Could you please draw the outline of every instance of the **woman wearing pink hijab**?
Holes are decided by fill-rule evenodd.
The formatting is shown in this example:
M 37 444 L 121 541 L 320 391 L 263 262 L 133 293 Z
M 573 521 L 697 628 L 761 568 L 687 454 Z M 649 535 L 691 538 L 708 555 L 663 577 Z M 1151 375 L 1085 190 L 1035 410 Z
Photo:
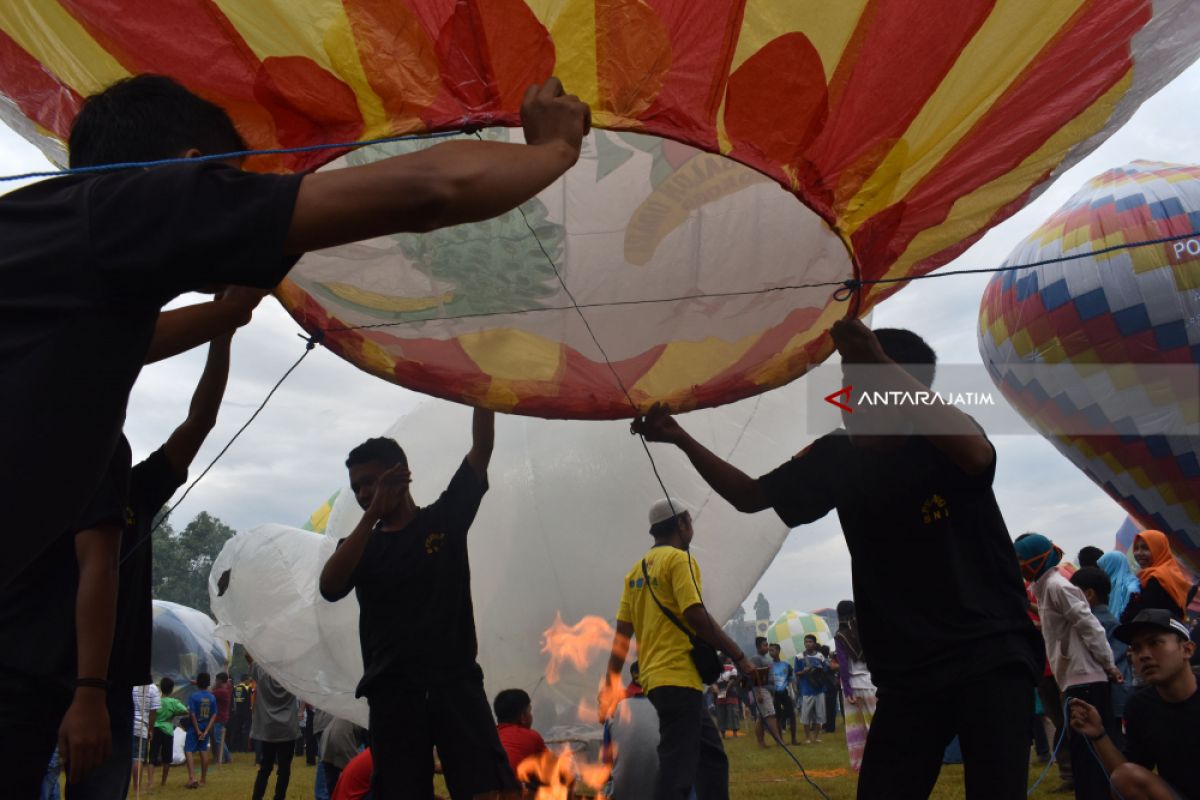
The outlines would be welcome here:
M 1134 540 L 1133 557 L 1141 568 L 1138 574 L 1142 592 L 1131 598 L 1121 617 L 1122 622 L 1130 621 L 1141 611 L 1148 608 L 1158 608 L 1167 610 L 1177 619 L 1184 619 L 1185 610 L 1194 592 L 1191 578 L 1179 564 L 1171 552 L 1168 539 L 1161 531 L 1149 530 L 1138 533 Z

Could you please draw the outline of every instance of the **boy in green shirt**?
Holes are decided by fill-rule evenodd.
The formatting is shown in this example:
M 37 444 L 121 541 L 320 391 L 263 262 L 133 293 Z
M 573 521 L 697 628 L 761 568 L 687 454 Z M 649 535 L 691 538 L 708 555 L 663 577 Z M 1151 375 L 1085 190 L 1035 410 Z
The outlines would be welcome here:
M 160 682 L 161 704 L 155 721 L 150 753 L 153 766 L 162 765 L 162 776 L 160 785 L 165 786 L 173 758 L 174 728 L 174 718 L 181 716 L 185 716 L 189 713 L 187 707 L 180 701 L 172 696 L 174 681 L 168 677 L 163 677 Z

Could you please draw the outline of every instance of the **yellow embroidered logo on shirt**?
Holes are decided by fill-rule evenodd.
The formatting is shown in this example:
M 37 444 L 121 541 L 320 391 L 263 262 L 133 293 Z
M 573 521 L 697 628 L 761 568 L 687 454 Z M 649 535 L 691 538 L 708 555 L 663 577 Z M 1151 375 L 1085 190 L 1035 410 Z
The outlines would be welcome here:
M 923 503 L 921 511 L 923 520 L 926 525 L 950 517 L 950 512 L 946 500 L 938 494 L 934 494 Z
M 430 555 L 437 553 L 441 547 L 445 537 L 444 533 L 431 533 L 426 537 L 425 544 L 425 552 Z

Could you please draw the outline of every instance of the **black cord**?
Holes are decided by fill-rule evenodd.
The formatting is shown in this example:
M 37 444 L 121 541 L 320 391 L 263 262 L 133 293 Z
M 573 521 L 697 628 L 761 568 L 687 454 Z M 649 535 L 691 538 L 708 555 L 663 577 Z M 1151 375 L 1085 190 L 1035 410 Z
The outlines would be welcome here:
M 855 314 L 860 290 L 863 286 L 891 284 L 964 275 L 1001 273 L 1034 268 L 1103 255 L 1114 252 L 1176 242 L 1200 237 L 1200 231 L 1148 240 L 1142 240 L 1110 246 L 1096 250 L 1049 258 L 1025 264 L 935 272 L 911 276 L 873 279 L 851 279 L 776 286 L 750 290 L 734 290 L 723 292 L 697 293 L 669 297 L 599 302 L 579 304 L 567 288 L 557 268 L 522 210 L 518 207 L 527 227 L 533 235 L 571 301 L 571 305 L 546 306 L 497 311 L 441 316 L 419 319 L 326 328 L 323 332 L 332 333 L 420 324 L 427 322 L 462 320 L 503 316 L 575 310 L 579 313 L 598 348 L 604 353 L 582 313 L 583 309 L 604 308 L 669 303 L 694 300 L 757 296 L 778 292 L 795 291 L 820 288 L 834 288 L 833 298 L 840 302 L 855 301 Z M 619 385 L 633 406 L 632 400 L 609 362 Z
M 320 333 L 307 339 L 304 352 L 284 373 L 269 391 L 252 414 L 204 469 L 187 487 L 178 500 L 165 512 L 161 514 L 159 520 L 153 527 L 149 535 L 139 542 L 121 559 L 120 565 L 129 559 L 138 549 L 151 539 L 153 535 L 166 521 L 172 512 L 185 500 L 188 495 L 226 453 L 240 436 L 259 415 L 272 397 L 284 382 L 321 341 Z

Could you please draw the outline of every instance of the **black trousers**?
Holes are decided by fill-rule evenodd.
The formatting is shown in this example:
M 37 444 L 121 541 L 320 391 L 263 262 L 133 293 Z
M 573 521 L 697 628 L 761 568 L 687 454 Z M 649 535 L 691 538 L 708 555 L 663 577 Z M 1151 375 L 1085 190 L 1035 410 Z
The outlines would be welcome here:
M 1073 771 L 1075 794 L 1076 800 L 1108 800 L 1111 796 L 1107 773 L 1089 748 L 1088 739 L 1068 729 L 1068 743 Z M 1070 686 L 1063 692 L 1064 697 L 1083 700 L 1097 709 L 1106 729 L 1111 733 L 1115 726 L 1112 710 L 1110 684 L 1106 681 Z
M 253 800 L 263 800 L 272 768 L 277 766 L 277 770 L 274 798 L 278 800 L 285 800 L 290 777 L 291 767 L 295 752 L 296 739 L 279 742 L 258 742 L 261 749 L 261 760 L 253 791 Z
M 247 703 L 240 706 L 236 706 L 230 717 L 229 729 L 227 737 L 231 752 L 248 752 L 251 748 L 249 744 L 250 716 Z
M 499 741 L 491 708 L 484 692 L 481 672 L 446 684 L 417 691 L 402 691 L 368 697 L 373 768 L 372 800 L 430 800 L 433 796 L 433 748 L 437 749 L 452 800 L 471 800 L 475 795 L 491 792 L 510 792 L 519 797 L 520 789 L 505 752 Z
M 796 714 L 793 701 L 787 690 L 773 693 L 776 716 L 781 734 L 790 727 L 792 731 L 792 738 L 795 739 L 796 725 Z
M 35 800 L 40 797 L 41 784 L 56 745 L 58 728 L 73 696 L 70 690 L 53 682 L 0 670 L 0 773 L 3 777 L 4 796 L 19 800 Z M 21 646 L 19 642 L 9 646 Z
M 825 723 L 823 727 L 823 732 L 832 733 L 836 731 L 837 718 L 838 714 L 838 705 L 840 689 L 827 689 L 825 693 L 826 709 Z
M 655 800 L 686 800 L 694 787 L 698 800 L 729 800 L 729 766 L 720 735 L 705 708 L 701 691 L 682 687 L 664 686 L 651 690 L 647 696 L 659 716 L 660 741 L 657 748 L 659 763 Z
M 857 797 L 861 800 L 925 800 L 930 795 L 939 774 L 946 747 L 956 734 L 960 740 L 965 771 L 966 797 L 970 800 L 1025 800 L 1028 775 L 1029 749 L 1029 719 L 1032 707 L 1033 676 L 1022 666 L 1014 664 L 1001 667 L 956 686 L 917 692 L 878 691 L 876 712 L 867 739 Z

